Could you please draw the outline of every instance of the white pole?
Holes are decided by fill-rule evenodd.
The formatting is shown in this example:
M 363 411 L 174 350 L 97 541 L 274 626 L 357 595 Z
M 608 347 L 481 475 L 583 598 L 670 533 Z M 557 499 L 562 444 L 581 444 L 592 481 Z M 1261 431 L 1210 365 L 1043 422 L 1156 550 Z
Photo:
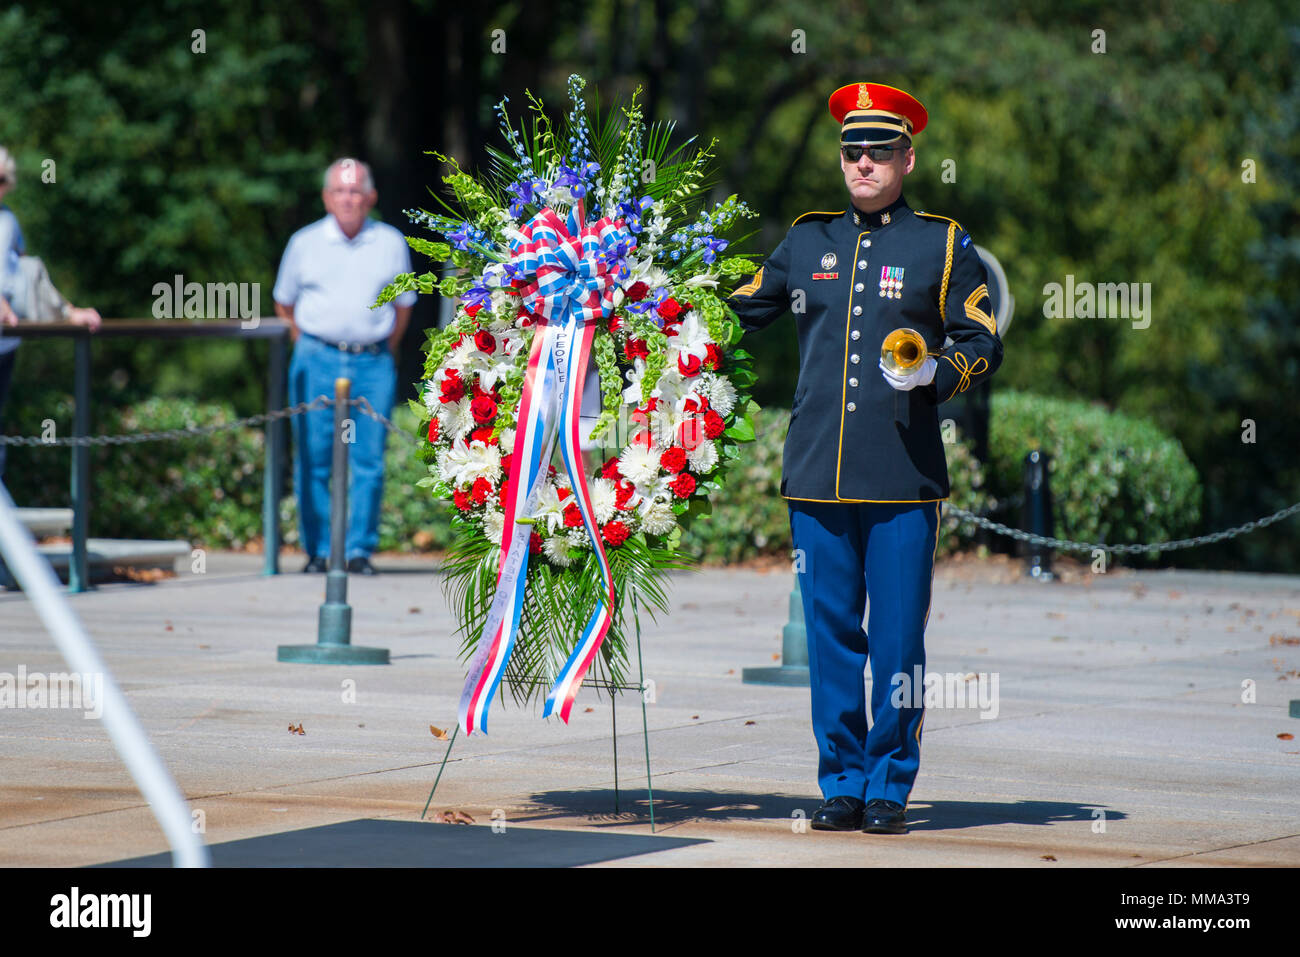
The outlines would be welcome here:
M 86 675 L 102 675 L 102 721 L 134 781 L 150 805 L 171 846 L 175 867 L 206 867 L 210 863 L 207 849 L 191 828 L 191 815 L 187 804 L 79 620 L 71 608 L 49 563 L 40 555 L 29 531 L 18 521 L 14 504 L 5 486 L 0 481 L 0 553 L 73 671 Z

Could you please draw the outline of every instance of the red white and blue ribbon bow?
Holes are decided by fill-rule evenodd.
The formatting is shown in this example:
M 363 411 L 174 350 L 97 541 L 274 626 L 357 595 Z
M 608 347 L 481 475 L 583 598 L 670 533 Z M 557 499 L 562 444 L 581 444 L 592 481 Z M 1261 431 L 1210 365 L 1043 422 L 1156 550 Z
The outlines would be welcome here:
M 487 729 L 487 712 L 513 650 L 523 606 L 533 515 L 548 469 L 557 436 L 576 502 L 599 565 L 605 590 L 546 699 L 544 717 L 557 710 L 567 724 L 575 696 L 611 625 L 615 599 L 613 580 L 582 464 L 579 410 L 597 321 L 609 316 L 617 283 L 624 273 L 623 258 L 636 242 L 621 220 L 606 218 L 587 225 L 579 202 L 564 222 L 550 207 L 542 210 L 525 225 L 511 245 L 511 273 L 530 281 L 519 290 L 525 307 L 538 318 L 522 390 L 506 499 L 497 585 L 461 697 L 458 720 L 466 733 Z

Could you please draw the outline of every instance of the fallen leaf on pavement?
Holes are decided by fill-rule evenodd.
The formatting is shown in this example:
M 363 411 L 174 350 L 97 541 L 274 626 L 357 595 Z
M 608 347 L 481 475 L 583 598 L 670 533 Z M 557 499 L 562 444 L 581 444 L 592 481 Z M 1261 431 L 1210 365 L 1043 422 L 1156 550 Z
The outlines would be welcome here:
M 448 740 L 448 735 L 446 731 L 431 724 L 429 728 L 434 737 L 439 740 Z

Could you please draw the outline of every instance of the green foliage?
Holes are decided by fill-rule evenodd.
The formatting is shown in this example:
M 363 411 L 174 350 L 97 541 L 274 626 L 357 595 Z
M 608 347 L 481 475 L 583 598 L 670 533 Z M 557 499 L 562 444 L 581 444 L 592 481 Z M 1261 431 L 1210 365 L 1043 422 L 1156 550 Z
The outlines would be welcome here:
M 1057 537 L 1087 542 L 1122 543 L 1160 542 L 1186 536 L 1197 531 L 1201 516 L 1201 490 L 1197 473 L 1178 442 L 1149 420 L 1106 410 L 1101 406 L 1005 390 L 993 394 L 990 433 L 989 486 L 996 497 L 1009 499 L 1019 494 L 1023 485 L 1023 458 L 1034 447 L 1051 455 L 1049 470 Z

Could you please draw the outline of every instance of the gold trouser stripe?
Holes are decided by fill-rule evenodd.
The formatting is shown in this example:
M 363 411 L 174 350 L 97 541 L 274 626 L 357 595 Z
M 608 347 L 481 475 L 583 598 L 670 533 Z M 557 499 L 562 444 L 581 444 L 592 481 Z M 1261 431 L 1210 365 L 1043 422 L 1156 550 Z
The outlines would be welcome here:
M 750 282 L 736 290 L 732 295 L 739 296 L 751 296 L 758 291 L 761 286 L 763 273 L 763 267 L 760 268 L 753 277 Z

